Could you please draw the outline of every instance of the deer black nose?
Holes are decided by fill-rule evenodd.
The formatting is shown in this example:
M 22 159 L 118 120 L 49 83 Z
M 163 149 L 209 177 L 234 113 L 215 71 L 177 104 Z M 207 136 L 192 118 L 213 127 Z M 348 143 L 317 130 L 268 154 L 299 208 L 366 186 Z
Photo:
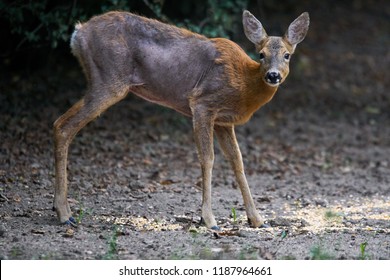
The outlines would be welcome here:
M 276 72 L 267 72 L 266 76 L 265 77 L 265 78 L 267 82 L 272 84 L 276 84 L 281 82 L 281 77 L 280 73 Z

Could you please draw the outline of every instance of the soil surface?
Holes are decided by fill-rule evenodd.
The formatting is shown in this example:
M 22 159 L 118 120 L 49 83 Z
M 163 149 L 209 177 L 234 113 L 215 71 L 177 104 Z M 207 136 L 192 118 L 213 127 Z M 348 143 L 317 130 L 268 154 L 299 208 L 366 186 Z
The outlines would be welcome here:
M 69 203 L 80 226 L 74 228 L 59 224 L 52 209 L 54 173 L 52 126 L 54 121 L 81 97 L 84 80 L 75 59 L 74 70 L 53 70 L 36 73 L 28 78 L 16 75 L 2 85 L 0 99 L 0 259 L 362 259 L 390 259 L 390 104 L 388 68 L 390 60 L 389 49 L 389 5 L 384 1 L 349 1 L 327 6 L 327 1 L 310 5 L 303 1 L 294 15 L 278 13 L 264 25 L 280 24 L 284 29 L 294 17 L 306 9 L 311 13 L 311 29 L 306 39 L 299 45 L 291 63 L 291 74 L 272 101 L 256 113 L 248 123 L 236 129 L 250 186 L 258 209 L 267 222 L 269 228 L 253 229 L 247 224 L 243 203 L 232 172 L 216 144 L 216 156 L 213 177 L 213 209 L 222 231 L 214 233 L 199 224 L 201 199 L 200 169 L 194 144 L 191 121 L 175 112 L 131 96 L 113 107 L 81 131 L 72 143 L 69 153 Z

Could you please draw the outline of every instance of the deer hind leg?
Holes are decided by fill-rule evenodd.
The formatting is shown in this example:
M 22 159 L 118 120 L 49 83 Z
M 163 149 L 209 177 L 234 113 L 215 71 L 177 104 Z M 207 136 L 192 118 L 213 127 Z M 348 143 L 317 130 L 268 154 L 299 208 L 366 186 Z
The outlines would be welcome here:
M 55 160 L 55 191 L 53 207 L 56 210 L 58 218 L 61 223 L 65 223 L 75 225 L 75 219 L 72 217 L 70 208 L 67 199 L 67 193 L 68 189 L 67 184 L 67 165 L 68 147 L 74 137 L 83 127 L 102 113 L 111 106 L 121 100 L 127 95 L 127 91 L 123 90 L 119 94 L 117 93 L 114 95 L 107 91 L 98 90 L 94 91 L 90 90 L 85 97 L 72 106 L 68 111 L 56 120 L 54 124 Z
M 239 185 L 243 198 L 244 203 L 246 210 L 249 223 L 254 227 L 259 227 L 263 225 L 263 220 L 256 209 L 251 194 L 246 178 L 243 165 L 242 156 L 237 142 L 233 126 L 221 127 L 223 126 L 215 126 L 215 130 L 218 141 L 225 156 L 230 163 L 234 171 L 238 185 Z

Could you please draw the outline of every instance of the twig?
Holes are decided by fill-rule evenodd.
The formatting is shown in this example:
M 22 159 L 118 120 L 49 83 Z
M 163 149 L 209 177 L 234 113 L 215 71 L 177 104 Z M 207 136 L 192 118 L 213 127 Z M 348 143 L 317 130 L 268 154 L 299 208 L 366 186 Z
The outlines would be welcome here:
M 162 13 L 163 5 L 164 5 L 164 1 L 160 1 L 160 10 L 161 11 L 157 12 L 153 4 L 148 0 L 143 0 L 144 4 L 160 19 L 169 23 L 171 23 L 170 22 L 169 18 Z
M 130 194 L 130 196 L 136 199 L 143 199 L 147 197 L 149 195 L 145 194 L 138 195 L 132 194 Z
M 9 200 L 6 196 L 1 193 L 0 192 L 1 199 L 2 197 L 5 201 L 9 202 Z
M 19 48 L 27 41 L 27 36 L 25 36 L 18 44 L 15 49 L 16 51 L 20 49 Z M 43 23 L 39 24 L 31 33 L 33 34 L 40 30 L 44 25 Z
M 72 24 L 72 20 L 74 12 L 76 8 L 77 2 L 77 0 L 73 0 L 72 4 L 71 5 L 69 10 L 68 21 L 68 25 L 71 25 Z

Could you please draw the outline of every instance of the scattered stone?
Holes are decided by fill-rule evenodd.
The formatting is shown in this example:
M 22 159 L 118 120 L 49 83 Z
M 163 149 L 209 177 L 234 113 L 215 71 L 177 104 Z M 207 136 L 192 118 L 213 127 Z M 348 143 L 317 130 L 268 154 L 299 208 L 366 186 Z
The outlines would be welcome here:
M 291 226 L 291 221 L 288 219 L 282 217 L 278 217 L 272 220 L 269 220 L 269 224 L 273 227 L 279 227 L 277 226 L 282 227 Z
M 68 238 L 73 238 L 74 236 L 74 230 L 71 228 L 67 228 L 64 234 L 63 233 L 63 237 Z
M 266 203 L 264 202 L 269 203 L 271 202 L 271 198 L 267 196 L 262 196 L 257 198 L 257 202 L 262 203 Z
M 318 206 L 324 207 L 328 207 L 329 203 L 326 199 L 318 198 L 314 200 L 315 205 Z
M 0 229 L 0 238 L 7 236 L 6 235 L 6 229 L 3 224 L 2 226 L 1 224 Z
M 45 231 L 40 229 L 33 229 L 30 231 L 34 234 L 38 234 L 43 235 L 45 234 Z

